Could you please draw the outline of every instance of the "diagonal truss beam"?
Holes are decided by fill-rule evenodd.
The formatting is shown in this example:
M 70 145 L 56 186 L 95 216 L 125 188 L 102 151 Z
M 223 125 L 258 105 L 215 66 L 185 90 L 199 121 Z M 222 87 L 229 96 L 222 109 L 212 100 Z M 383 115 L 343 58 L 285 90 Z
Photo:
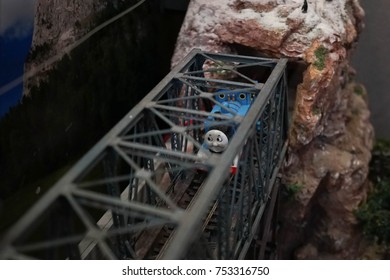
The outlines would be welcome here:
M 287 138 L 286 87 L 285 69 L 288 59 L 275 59 L 208 53 L 194 49 L 146 96 L 56 183 L 4 236 L 0 244 L 0 259 L 45 258 L 45 254 L 30 252 L 60 246 L 67 247 L 54 252 L 54 256 L 81 258 L 85 257 L 78 247 L 89 239 L 93 232 L 94 238 L 90 252 L 101 258 L 120 259 L 137 258 L 137 252 L 143 251 L 142 257 L 168 259 L 191 258 L 190 246 L 200 240 L 218 244 L 215 255 L 209 247 L 207 253 L 209 258 L 233 258 L 245 255 L 263 212 L 266 202 L 285 152 L 285 142 Z M 201 157 L 205 120 L 236 127 L 236 132 L 223 154 L 204 153 Z M 246 115 L 242 118 L 214 99 L 215 91 L 222 88 L 232 93 L 247 91 L 254 95 L 254 100 Z M 57 239 L 35 240 L 34 230 L 44 224 L 49 227 L 53 220 L 45 217 L 57 214 L 69 224 L 69 232 L 57 232 Z M 159 230 L 171 232 L 158 256 L 152 256 L 140 249 L 137 240 L 145 241 L 148 234 L 158 237 Z M 218 222 L 221 228 L 212 232 L 212 241 L 203 235 L 218 210 L 220 214 L 216 219 L 228 219 L 227 223 Z M 248 68 L 265 67 L 269 73 L 261 82 L 248 75 Z M 207 73 L 218 73 L 221 69 L 235 76 L 237 80 L 227 80 L 223 78 L 208 78 Z M 232 114 L 228 115 L 213 114 L 207 108 L 216 104 Z M 181 198 L 192 192 L 197 192 L 190 204 L 184 205 Z M 230 170 L 232 165 L 238 158 L 237 175 L 232 177 Z M 102 218 L 108 216 L 111 229 L 103 225 Z M 238 226 L 234 233 L 224 226 Z M 102 209 L 109 211 L 100 217 Z M 81 241 L 79 246 L 73 245 L 77 240 Z M 237 217 L 236 213 L 243 213 L 243 217 Z M 194 178 L 193 182 L 188 182 L 188 178 Z M 214 64 L 207 68 L 205 64 Z M 154 229 L 149 229 L 152 222 Z

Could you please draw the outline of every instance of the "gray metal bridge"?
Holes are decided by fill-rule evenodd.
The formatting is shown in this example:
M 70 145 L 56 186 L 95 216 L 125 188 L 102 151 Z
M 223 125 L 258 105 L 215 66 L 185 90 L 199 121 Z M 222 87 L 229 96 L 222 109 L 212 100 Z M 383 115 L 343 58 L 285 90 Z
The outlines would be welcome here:
M 268 258 L 268 246 L 275 233 L 272 221 L 276 207 L 279 183 L 278 172 L 286 150 L 288 124 L 285 71 L 287 60 L 210 53 L 194 50 L 184 59 L 60 180 L 11 228 L 0 243 L 0 259 L 227 259 Z M 250 92 L 254 100 L 246 116 L 242 117 L 231 111 L 229 115 L 211 113 L 212 106 L 218 103 L 214 98 L 219 88 L 234 92 Z M 202 146 L 205 120 L 211 121 L 215 124 L 235 127 L 237 131 L 222 154 L 211 153 Z M 231 164 L 238 161 L 236 174 L 231 173 Z

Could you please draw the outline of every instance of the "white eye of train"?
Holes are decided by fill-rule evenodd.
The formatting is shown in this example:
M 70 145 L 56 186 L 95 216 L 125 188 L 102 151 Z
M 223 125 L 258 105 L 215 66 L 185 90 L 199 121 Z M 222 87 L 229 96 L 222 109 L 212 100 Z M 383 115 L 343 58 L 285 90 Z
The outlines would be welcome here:
M 218 135 L 217 137 L 217 141 L 220 142 L 224 141 L 223 140 L 221 135 Z
M 208 135 L 207 140 L 211 142 L 212 140 L 213 142 L 213 139 L 210 135 L 209 137 Z

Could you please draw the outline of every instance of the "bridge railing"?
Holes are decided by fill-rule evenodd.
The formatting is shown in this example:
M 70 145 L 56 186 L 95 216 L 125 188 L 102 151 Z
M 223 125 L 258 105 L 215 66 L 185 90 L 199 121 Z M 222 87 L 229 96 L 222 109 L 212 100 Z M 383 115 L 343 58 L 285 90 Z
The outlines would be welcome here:
M 195 49 L 178 65 L 61 179 L 5 235 L 0 245 L 0 257 L 9 259 L 164 259 L 197 258 L 235 259 L 244 257 L 255 235 L 284 154 L 287 131 L 286 79 L 285 74 L 286 59 L 273 59 L 206 53 Z M 236 130 L 226 150 L 220 154 L 210 153 L 203 145 L 204 124 L 230 126 Z M 222 104 L 217 102 L 215 97 L 220 89 L 236 92 L 246 92 L 251 94 L 254 100 L 246 116 L 240 116 Z M 230 114 L 213 114 L 210 109 L 216 104 L 225 108 Z M 236 172 L 231 171 L 232 163 L 236 162 Z

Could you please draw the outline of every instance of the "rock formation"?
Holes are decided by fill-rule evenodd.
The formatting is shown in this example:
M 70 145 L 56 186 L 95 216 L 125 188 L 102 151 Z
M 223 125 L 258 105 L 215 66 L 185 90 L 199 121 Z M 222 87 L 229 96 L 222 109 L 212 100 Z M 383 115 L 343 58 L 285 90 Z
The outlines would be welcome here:
M 302 76 L 302 80 L 292 81 L 291 92 L 296 93 L 289 135 L 289 147 L 283 172 L 284 183 L 288 189 L 295 189 L 294 195 L 283 203 L 281 214 L 281 227 L 279 236 L 280 258 L 316 259 L 327 258 L 337 259 L 356 258 L 359 248 L 359 232 L 353 212 L 364 199 L 367 192 L 367 176 L 373 138 L 373 129 L 370 123 L 364 88 L 353 80 L 354 72 L 350 65 L 349 60 L 363 26 L 364 13 L 357 0 L 307 0 L 308 8 L 306 13 L 302 12 L 303 0 L 191 0 L 189 7 L 177 41 L 176 49 L 172 58 L 173 66 L 194 47 L 207 51 L 230 53 L 246 53 L 276 57 L 288 57 L 292 65 L 291 76 Z M 303 67 L 303 73 L 297 72 Z
M 35 85 L 39 85 L 40 81 L 45 79 L 47 71 L 53 68 L 56 62 L 62 58 L 62 56 L 68 53 L 67 47 L 76 42 L 96 25 L 96 19 L 100 12 L 107 8 L 109 2 L 115 6 L 126 0 L 107 1 L 109 0 L 66 0 L 68 1 L 54 0 L 50 1 L 44 0 L 37 0 L 35 9 L 34 28 L 32 43 L 31 49 L 25 65 L 25 73 L 29 73 L 24 80 L 24 95 L 29 95 L 30 88 Z

